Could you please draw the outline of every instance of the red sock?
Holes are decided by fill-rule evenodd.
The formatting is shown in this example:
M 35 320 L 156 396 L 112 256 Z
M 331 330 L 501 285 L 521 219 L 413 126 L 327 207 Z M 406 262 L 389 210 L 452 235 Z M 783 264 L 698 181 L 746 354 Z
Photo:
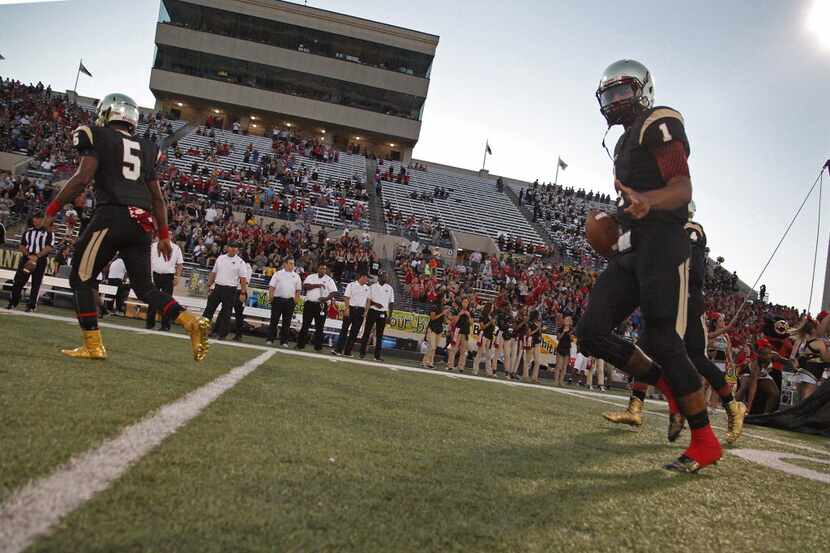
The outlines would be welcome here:
M 669 410 L 670 414 L 675 414 L 679 412 L 679 409 L 676 402 L 672 392 L 667 382 L 662 375 L 658 380 L 655 385 L 665 397 L 668 403 Z
M 703 466 L 709 465 L 720 459 L 722 455 L 722 449 L 720 443 L 712 430 L 711 426 L 707 424 L 706 426 L 696 429 L 691 429 L 691 443 L 683 455 L 696 461 Z

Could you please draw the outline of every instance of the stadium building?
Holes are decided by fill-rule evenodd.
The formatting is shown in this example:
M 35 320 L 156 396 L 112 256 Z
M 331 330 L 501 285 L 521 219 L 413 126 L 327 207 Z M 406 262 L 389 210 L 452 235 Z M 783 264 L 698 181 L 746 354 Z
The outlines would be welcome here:
M 419 136 L 424 105 L 428 94 L 430 73 L 439 37 L 434 35 L 319 9 L 276 0 L 162 0 L 155 38 L 156 52 L 149 85 L 157 100 L 156 108 L 173 113 L 178 118 L 201 122 L 212 116 L 228 129 L 237 121 L 244 132 L 261 135 L 272 132 L 274 127 L 295 128 L 307 134 L 318 135 L 328 143 L 344 148 L 351 143 L 390 159 L 408 162 Z

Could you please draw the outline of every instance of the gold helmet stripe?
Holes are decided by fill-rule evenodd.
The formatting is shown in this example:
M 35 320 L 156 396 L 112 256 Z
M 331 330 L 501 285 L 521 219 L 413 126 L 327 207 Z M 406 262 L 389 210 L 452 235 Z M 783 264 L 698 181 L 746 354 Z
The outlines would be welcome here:
M 80 126 L 76 131 L 76 132 L 80 132 L 80 131 L 84 132 L 87 136 L 89 140 L 90 144 L 94 144 L 93 135 L 92 131 L 91 130 L 88 126 Z
M 644 134 L 651 124 L 660 119 L 667 118 L 673 118 L 678 119 L 681 123 L 685 123 L 682 116 L 679 112 L 669 108 L 658 108 L 653 111 L 646 119 L 643 123 L 640 130 L 639 143 L 643 143 Z

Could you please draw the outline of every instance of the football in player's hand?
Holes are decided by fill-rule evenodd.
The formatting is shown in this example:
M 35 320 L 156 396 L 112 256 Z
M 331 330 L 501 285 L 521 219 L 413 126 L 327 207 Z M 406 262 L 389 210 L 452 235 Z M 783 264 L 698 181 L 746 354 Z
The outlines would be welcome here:
M 585 232 L 588 242 L 597 253 L 605 257 L 610 257 L 616 252 L 619 235 L 619 227 L 616 218 L 609 214 L 603 211 L 591 210 L 587 216 Z

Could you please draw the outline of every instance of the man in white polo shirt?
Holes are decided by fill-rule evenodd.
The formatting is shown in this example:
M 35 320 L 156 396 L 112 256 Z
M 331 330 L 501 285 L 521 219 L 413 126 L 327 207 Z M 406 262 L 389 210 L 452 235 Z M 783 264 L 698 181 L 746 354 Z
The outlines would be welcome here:
M 174 288 L 178 285 L 183 266 L 183 256 L 180 248 L 175 242 L 171 242 L 172 249 L 170 257 L 167 261 L 158 249 L 158 241 L 154 241 L 151 246 L 151 265 L 154 286 L 172 297 Z M 156 310 L 151 303 L 148 307 L 146 323 L 146 329 L 153 329 L 155 325 L 156 315 Z M 164 316 L 161 322 L 161 331 L 169 331 L 171 326 L 171 320 L 169 316 Z
M 118 287 L 114 300 L 114 311 L 121 313 L 125 313 L 125 300 L 129 292 L 130 286 L 125 284 L 126 276 L 126 267 L 124 262 L 120 255 L 116 259 L 112 261 L 109 267 L 107 284 Z
M 370 287 L 366 318 L 361 344 L 360 357 L 364 359 L 366 352 L 370 334 L 375 328 L 375 339 L 374 356 L 376 361 L 384 361 L 381 357 L 383 333 L 388 319 L 391 314 L 394 301 L 394 290 L 387 282 L 386 272 L 382 271 L 378 275 L 378 281 Z
M 313 343 L 315 351 L 320 351 L 322 347 L 322 341 L 328 303 L 337 291 L 337 287 L 334 281 L 327 273 L 326 263 L 318 263 L 317 273 L 307 276 L 303 284 L 303 289 L 305 296 L 302 325 L 297 342 L 297 349 L 303 349 L 308 339 L 308 332 L 313 321 L 315 328 Z
M 280 346 L 287 345 L 290 327 L 296 303 L 300 298 L 301 282 L 299 275 L 294 272 L 294 259 L 287 258 L 283 265 L 283 269 L 274 273 L 269 283 L 269 298 L 271 302 L 271 316 L 267 344 L 273 345 L 280 319 L 282 319 L 282 327 L 280 335 Z
M 344 316 L 338 341 L 332 353 L 336 355 L 343 353 L 347 356 L 351 355 L 352 348 L 358 337 L 359 332 L 365 317 L 365 309 L 369 296 L 368 275 L 364 272 L 358 274 L 357 279 L 349 284 L 346 289 L 344 300 L 345 307 Z
M 243 328 L 245 303 L 248 297 L 247 290 L 247 286 L 250 282 L 253 271 L 245 256 L 239 255 L 242 260 L 245 271 L 244 280 L 246 285 L 244 288 L 242 285 L 243 278 L 241 276 L 238 285 L 238 292 L 237 300 L 234 306 L 235 332 L 234 341 L 241 341 Z
M 214 330 L 214 334 L 223 340 L 228 334 L 231 314 L 236 304 L 247 292 L 247 271 L 244 262 L 238 254 L 239 243 L 233 242 L 227 246 L 226 253 L 221 255 L 216 259 L 208 280 L 208 287 L 211 291 L 203 317 L 211 321 L 217 306 L 222 305 Z

